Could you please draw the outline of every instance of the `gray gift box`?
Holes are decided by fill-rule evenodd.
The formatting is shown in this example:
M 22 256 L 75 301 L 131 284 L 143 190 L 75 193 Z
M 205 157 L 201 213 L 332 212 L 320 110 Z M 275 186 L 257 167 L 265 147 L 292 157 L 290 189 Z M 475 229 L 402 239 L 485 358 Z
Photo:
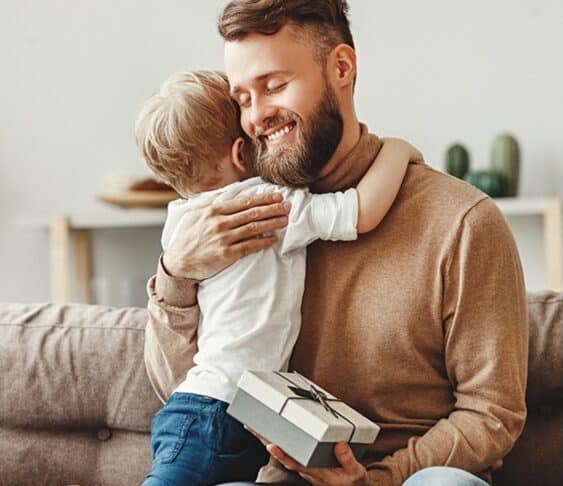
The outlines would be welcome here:
M 292 373 L 257 371 L 246 371 L 239 381 L 235 396 L 227 411 L 232 416 L 281 448 L 285 452 L 305 467 L 333 467 L 338 465 L 333 453 L 335 442 L 344 441 L 349 443 L 357 459 L 361 459 L 369 444 L 373 443 L 379 433 L 380 427 L 326 391 L 298 373 Z

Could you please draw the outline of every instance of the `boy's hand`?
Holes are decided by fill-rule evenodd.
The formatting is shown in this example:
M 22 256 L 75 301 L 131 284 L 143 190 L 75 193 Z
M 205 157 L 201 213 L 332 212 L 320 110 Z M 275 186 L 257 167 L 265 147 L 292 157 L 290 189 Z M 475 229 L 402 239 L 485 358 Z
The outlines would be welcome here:
M 206 207 L 188 212 L 181 220 L 177 236 L 163 255 L 163 265 L 173 277 L 201 280 L 208 278 L 246 255 L 272 246 L 278 239 L 274 236 L 267 233 L 287 226 L 290 203 L 284 202 L 280 194 L 270 193 L 216 203 Z

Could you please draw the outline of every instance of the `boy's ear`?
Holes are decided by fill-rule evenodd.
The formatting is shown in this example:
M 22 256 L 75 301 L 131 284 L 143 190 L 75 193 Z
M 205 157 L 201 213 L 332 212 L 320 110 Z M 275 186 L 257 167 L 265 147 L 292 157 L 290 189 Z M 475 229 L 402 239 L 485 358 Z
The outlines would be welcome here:
M 244 145 L 245 141 L 242 137 L 238 137 L 235 141 L 232 146 L 231 153 L 231 159 L 233 164 L 239 172 L 244 173 L 248 170 L 245 162 L 243 158 L 244 150 Z

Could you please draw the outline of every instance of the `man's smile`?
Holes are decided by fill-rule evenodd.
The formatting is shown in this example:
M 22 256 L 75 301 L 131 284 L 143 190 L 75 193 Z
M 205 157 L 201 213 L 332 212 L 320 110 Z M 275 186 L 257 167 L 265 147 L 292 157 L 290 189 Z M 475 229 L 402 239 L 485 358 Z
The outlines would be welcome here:
M 296 125 L 296 122 L 291 121 L 281 126 L 271 129 L 264 133 L 262 137 L 266 140 L 268 145 L 280 143 L 282 140 L 286 140 L 288 138 L 288 134 L 292 132 Z

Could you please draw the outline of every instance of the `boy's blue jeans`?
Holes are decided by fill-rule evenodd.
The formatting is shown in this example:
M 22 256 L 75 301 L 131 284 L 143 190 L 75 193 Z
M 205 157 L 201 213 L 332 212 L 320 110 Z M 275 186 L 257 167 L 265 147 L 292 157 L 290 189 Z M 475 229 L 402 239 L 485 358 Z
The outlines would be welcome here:
M 152 467 L 142 486 L 164 485 L 168 486 L 179 485 L 201 486 L 210 485 L 231 481 L 254 481 L 260 467 L 267 462 L 269 455 L 262 444 L 237 421 L 226 413 L 227 403 L 206 396 L 184 393 L 174 393 L 160 411 L 153 417 L 151 428 Z

